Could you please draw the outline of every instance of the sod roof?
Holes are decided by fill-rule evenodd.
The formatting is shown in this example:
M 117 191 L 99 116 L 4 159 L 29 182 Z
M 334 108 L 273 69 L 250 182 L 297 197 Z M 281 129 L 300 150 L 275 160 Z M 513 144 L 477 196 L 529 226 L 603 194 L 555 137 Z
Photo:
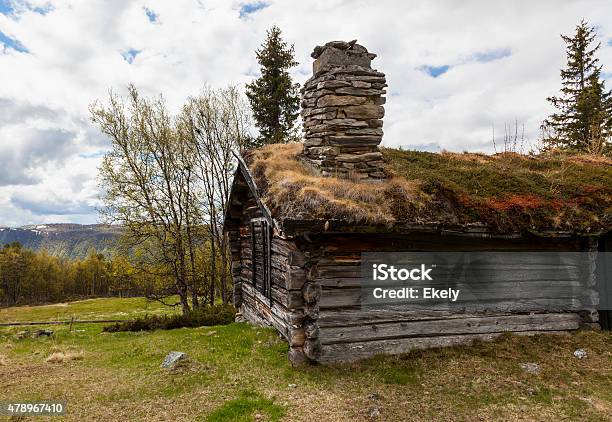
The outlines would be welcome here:
M 302 145 L 297 143 L 269 145 L 250 152 L 245 157 L 263 201 L 277 220 L 330 219 L 359 224 L 383 224 L 391 226 L 398 223 L 457 225 L 482 225 L 495 232 L 556 231 L 582 233 L 609 232 L 612 228 L 612 160 L 604 157 L 555 153 L 537 156 L 508 153 L 489 155 L 473 153 L 433 153 L 382 148 L 388 180 L 378 183 L 370 183 L 336 177 L 322 177 L 311 167 L 299 160 Z

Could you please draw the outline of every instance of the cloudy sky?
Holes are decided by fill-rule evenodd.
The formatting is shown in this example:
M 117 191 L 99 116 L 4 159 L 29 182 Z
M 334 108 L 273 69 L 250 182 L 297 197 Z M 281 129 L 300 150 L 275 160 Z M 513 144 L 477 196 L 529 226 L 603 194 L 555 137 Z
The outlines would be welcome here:
M 287 41 L 294 44 L 299 66 L 293 70 L 293 76 L 300 84 L 311 75 L 311 48 L 327 41 L 356 39 L 379 56 L 372 65 L 387 74 L 388 90 L 383 144 L 435 151 L 442 149 L 492 152 L 492 125 L 499 137 L 505 123 L 517 120 L 531 142 L 537 139 L 540 122 L 551 110 L 545 98 L 559 90 L 559 70 L 565 59 L 560 33 L 571 33 L 581 17 L 597 26 L 603 46 L 599 54 L 608 83 L 612 87 L 612 4 L 609 0 L 561 1 L 455 1 L 268 0 L 258 1 L 204 0 L 138 0 L 26 1 L 0 0 L 0 227 L 53 222 L 96 223 L 98 194 L 96 178 L 98 163 L 110 144 L 89 122 L 88 105 L 97 99 L 105 99 L 110 88 L 123 92 L 127 83 L 132 82 L 147 95 L 164 94 L 170 107 L 176 110 L 187 97 L 198 92 L 205 83 L 218 88 L 232 83 L 241 87 L 259 74 L 254 52 L 265 36 L 265 30 L 275 23 L 280 26 Z

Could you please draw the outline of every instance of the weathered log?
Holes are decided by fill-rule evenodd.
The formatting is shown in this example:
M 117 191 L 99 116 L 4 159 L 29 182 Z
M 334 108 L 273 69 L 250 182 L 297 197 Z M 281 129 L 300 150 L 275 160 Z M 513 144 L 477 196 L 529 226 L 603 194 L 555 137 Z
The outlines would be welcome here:
M 251 304 L 243 303 L 240 309 L 240 311 L 245 318 L 252 323 L 263 326 L 272 326 L 287 340 L 289 340 L 287 325 L 277 318 L 270 311 L 264 307 Z
M 239 308 L 242 304 L 243 299 L 242 294 L 242 286 L 241 282 L 236 282 L 238 281 L 234 280 L 233 295 L 233 303 L 234 307 Z
M 270 305 L 270 300 L 248 283 L 242 283 L 242 291 L 243 301 L 248 301 L 249 304 L 255 304 L 258 306 L 262 306 L 266 308 L 277 315 L 286 322 L 290 321 L 291 310 L 282 303 L 273 300 Z
M 315 304 L 305 304 L 304 309 L 304 313 L 305 317 L 307 317 L 313 320 L 317 320 L 319 316 L 319 307 L 317 303 L 313 303 Z
M 577 313 L 562 313 L 556 314 L 510 315 L 431 320 L 423 321 L 399 322 L 343 327 L 320 327 L 318 337 L 322 344 L 346 343 L 408 337 L 431 337 L 443 335 L 481 334 L 494 332 L 548 331 L 571 330 L 578 329 L 583 321 Z
M 281 239 L 278 237 L 274 237 L 272 241 L 272 250 L 284 256 L 288 256 L 292 253 L 299 253 L 301 252 L 295 243 L 295 242 L 289 240 Z
M 305 324 L 304 330 L 305 334 L 306 337 L 311 339 L 318 338 L 319 336 L 319 328 L 318 324 L 314 321 L 310 321 Z
M 318 301 L 321 296 L 321 288 L 318 283 L 314 283 L 310 282 L 305 284 L 302 290 L 303 297 L 306 303 L 312 304 Z
M 448 336 L 416 338 L 388 339 L 368 342 L 348 343 L 340 343 L 321 346 L 321 352 L 318 361 L 319 363 L 328 364 L 342 362 L 351 362 L 370 357 L 382 354 L 390 355 L 403 354 L 415 349 L 422 349 L 434 347 L 445 347 L 464 344 L 468 344 L 477 339 L 485 341 L 491 341 L 503 333 L 488 333 L 486 334 L 479 334 Z M 517 333 L 517 335 L 533 335 L 543 333 L 540 331 L 532 331 L 528 332 Z M 547 331 L 548 334 L 556 334 L 563 333 L 563 331 Z
M 300 267 L 304 266 L 307 261 L 306 257 L 302 252 L 298 251 L 290 251 L 288 257 L 288 264 L 292 266 L 296 266 Z
M 289 342 L 290 346 L 302 346 L 306 340 L 306 336 L 304 328 L 298 328 L 290 327 L 288 328 L 289 338 Z
M 293 367 L 302 367 L 310 362 L 304 352 L 302 347 L 290 347 L 288 354 L 288 358 Z
M 599 313 L 596 309 L 593 309 L 589 310 L 585 310 L 579 311 L 579 314 L 584 324 L 585 323 L 595 323 L 599 321 Z
M 275 283 L 284 288 L 288 290 L 299 290 L 303 287 L 306 280 L 306 275 L 303 269 L 299 268 L 292 267 L 288 267 L 284 273 L 278 273 L 273 271 L 273 279 Z
M 304 353 L 309 359 L 317 361 L 319 357 L 321 352 L 321 345 L 318 339 L 306 339 L 303 348 Z
M 481 306 L 482 302 L 493 303 L 499 301 L 516 301 L 516 303 L 531 303 L 535 304 L 544 303 L 553 299 L 567 299 L 567 303 L 574 298 L 588 304 L 595 303 L 597 292 L 585 289 L 576 281 L 569 281 L 562 284 L 545 281 L 521 282 L 501 282 L 490 285 L 482 284 L 478 286 L 458 285 L 452 287 L 462 290 L 457 301 L 452 303 L 453 307 L 459 309 L 463 307 L 470 309 L 475 306 Z M 323 287 L 319 303 L 321 309 L 359 306 L 363 304 L 363 298 L 372 296 L 373 287 L 361 288 L 331 289 Z M 404 303 L 400 300 L 386 299 L 380 299 L 377 303 L 381 305 Z M 409 307 L 418 302 L 405 303 Z M 444 302 L 445 306 L 449 306 L 449 302 Z M 437 305 L 432 302 L 432 307 Z

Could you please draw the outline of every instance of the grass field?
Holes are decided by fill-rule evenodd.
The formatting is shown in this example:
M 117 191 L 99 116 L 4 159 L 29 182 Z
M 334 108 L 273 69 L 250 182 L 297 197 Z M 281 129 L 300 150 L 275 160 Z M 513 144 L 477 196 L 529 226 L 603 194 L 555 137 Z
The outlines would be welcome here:
M 54 326 L 55 334 L 51 338 L 19 339 L 14 335 L 24 327 L 0 328 L 0 400 L 31 401 L 47 399 L 66 400 L 68 405 L 66 420 L 129 420 L 230 421 L 267 420 L 315 421 L 376 420 L 388 421 L 411 420 L 578 420 L 609 421 L 612 415 L 612 332 L 582 331 L 570 334 L 532 337 L 506 336 L 493 343 L 481 343 L 473 346 L 419 351 L 400 357 L 377 358 L 355 364 L 327 367 L 292 368 L 286 359 L 287 345 L 270 329 L 235 323 L 223 326 L 144 333 L 102 333 L 102 325 L 77 324 L 71 332 L 67 326 Z M 162 310 L 158 304 L 148 304 L 142 299 L 97 299 L 61 305 L 14 308 L 0 311 L 0 322 L 40 320 L 74 316 L 80 318 L 125 317 Z M 191 359 L 173 373 L 159 368 L 162 359 L 171 350 L 184 351 Z M 537 362 L 541 368 L 539 375 L 524 373 L 519 364 Z M 583 347 L 589 355 L 584 359 L 574 358 L 573 351 Z
M 180 311 L 180 309 L 167 307 L 156 301 L 149 301 L 144 298 L 100 298 L 41 306 L 29 306 L 0 308 L 0 323 L 21 322 L 27 322 L 32 321 L 37 322 L 70 320 L 73 316 L 75 319 L 90 320 L 121 319 L 128 319 L 147 314 L 155 314 L 170 313 Z

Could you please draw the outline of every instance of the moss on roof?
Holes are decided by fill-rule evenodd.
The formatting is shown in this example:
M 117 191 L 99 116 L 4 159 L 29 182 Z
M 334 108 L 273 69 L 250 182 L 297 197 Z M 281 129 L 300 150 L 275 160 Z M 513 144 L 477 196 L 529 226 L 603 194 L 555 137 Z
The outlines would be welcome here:
M 251 152 L 246 158 L 264 201 L 276 219 L 343 219 L 349 222 L 364 224 L 392 224 L 400 222 L 455 225 L 481 223 L 498 232 L 546 231 L 605 232 L 612 230 L 612 159 L 585 155 L 573 156 L 558 153 L 540 156 L 522 155 L 511 153 L 491 155 L 468 153 L 433 153 L 382 148 L 389 179 L 380 183 L 367 183 L 336 177 L 323 177 L 298 159 L 302 144 L 293 143 L 285 145 L 269 145 Z

